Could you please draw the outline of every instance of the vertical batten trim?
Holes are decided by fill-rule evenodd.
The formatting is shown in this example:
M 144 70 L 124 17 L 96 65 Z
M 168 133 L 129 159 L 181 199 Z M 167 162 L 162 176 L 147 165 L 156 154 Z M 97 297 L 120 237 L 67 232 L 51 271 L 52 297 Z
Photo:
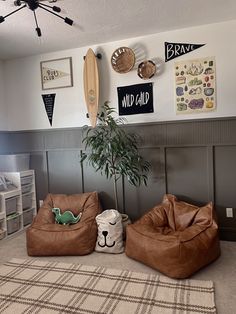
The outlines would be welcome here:
M 207 165 L 208 183 L 208 199 L 213 201 L 213 204 L 215 204 L 215 189 L 214 184 L 215 186 L 214 177 L 214 150 L 213 145 L 209 146 L 208 145 L 206 149 L 207 149 Z

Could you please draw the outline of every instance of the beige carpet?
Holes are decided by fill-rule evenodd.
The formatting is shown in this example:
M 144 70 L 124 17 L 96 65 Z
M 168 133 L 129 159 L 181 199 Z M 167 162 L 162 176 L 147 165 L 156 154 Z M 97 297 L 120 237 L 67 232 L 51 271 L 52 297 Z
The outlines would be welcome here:
M 212 281 L 188 280 L 173 280 L 164 276 L 155 274 L 148 274 L 95 266 L 48 261 L 27 259 L 13 259 L 0 267 L 0 312 L 7 314 L 57 313 L 92 313 L 145 314 L 143 313 L 155 314 L 159 313 L 163 314 L 170 313 L 174 314 L 187 313 L 216 313 L 214 298 L 214 289 Z

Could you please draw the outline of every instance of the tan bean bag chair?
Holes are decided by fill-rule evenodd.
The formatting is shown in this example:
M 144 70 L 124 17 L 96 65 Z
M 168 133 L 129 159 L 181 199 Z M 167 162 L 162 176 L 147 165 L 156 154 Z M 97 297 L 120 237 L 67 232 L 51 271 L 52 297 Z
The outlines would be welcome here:
M 27 230 L 26 234 L 28 255 L 33 256 L 72 255 L 83 255 L 91 253 L 95 247 L 97 236 L 97 226 L 95 218 L 101 211 L 101 208 L 97 192 L 93 192 L 89 193 L 77 194 L 72 195 L 56 194 L 48 194 L 42 206 L 39 210 L 31 226 Z M 62 213 L 69 209 L 76 216 L 82 211 L 82 216 L 79 222 L 75 224 L 67 225 L 55 224 L 55 217 L 51 209 L 55 207 L 60 208 Z
M 206 206 L 200 207 L 195 206 L 182 201 L 178 201 L 174 195 L 166 194 L 161 204 L 153 208 L 140 219 L 133 224 L 127 226 L 127 236 L 125 253 L 130 257 L 160 271 L 169 277 L 178 278 L 184 278 L 188 277 L 192 274 L 213 261 L 220 255 L 220 248 L 218 234 L 218 228 L 213 210 L 212 203 L 207 204 Z

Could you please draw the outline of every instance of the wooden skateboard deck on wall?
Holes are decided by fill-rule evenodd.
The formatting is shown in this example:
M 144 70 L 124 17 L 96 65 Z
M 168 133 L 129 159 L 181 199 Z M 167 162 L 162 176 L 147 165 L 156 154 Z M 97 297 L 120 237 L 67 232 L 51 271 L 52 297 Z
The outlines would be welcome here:
M 92 127 L 96 127 L 98 109 L 99 95 L 99 78 L 98 73 L 97 60 L 95 55 L 92 49 L 89 49 L 85 57 L 84 66 L 84 71 L 83 75 L 84 83 L 84 93 L 89 117 L 91 124 Z

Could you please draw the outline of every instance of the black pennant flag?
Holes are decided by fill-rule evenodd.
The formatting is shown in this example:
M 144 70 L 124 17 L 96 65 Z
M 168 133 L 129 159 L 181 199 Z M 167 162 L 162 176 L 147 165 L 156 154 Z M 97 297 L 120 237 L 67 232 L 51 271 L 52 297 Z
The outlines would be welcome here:
M 165 42 L 165 62 L 166 62 L 180 56 L 190 52 L 199 48 L 205 45 L 206 44 L 198 44 L 180 43 L 173 43 Z
M 42 95 L 43 100 L 47 114 L 51 127 L 52 125 L 53 114 L 55 98 L 56 94 L 46 94 Z

